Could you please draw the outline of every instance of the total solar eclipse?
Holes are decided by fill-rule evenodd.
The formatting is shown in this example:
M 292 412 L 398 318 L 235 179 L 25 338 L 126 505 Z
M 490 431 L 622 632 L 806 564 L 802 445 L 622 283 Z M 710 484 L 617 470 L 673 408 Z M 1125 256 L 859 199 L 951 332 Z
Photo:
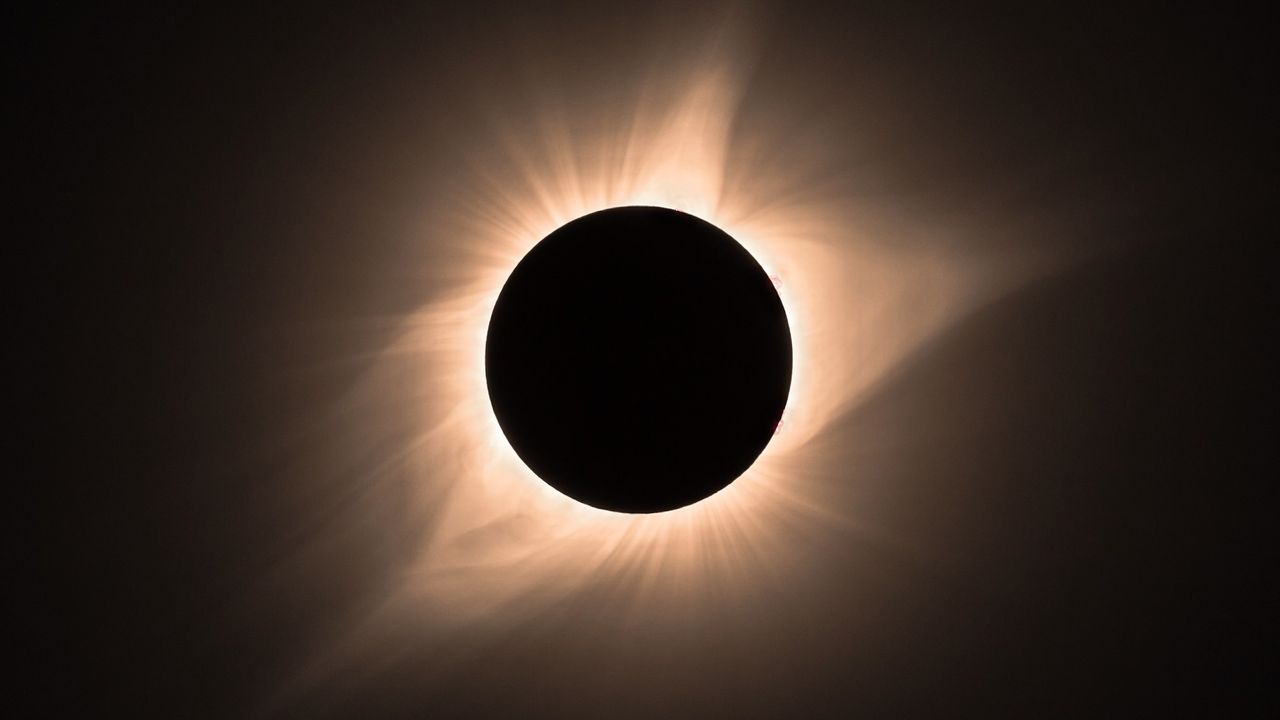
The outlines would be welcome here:
M 620 207 L 587 214 L 560 227 L 537 244 L 515 267 L 497 299 L 488 329 L 485 357 L 487 387 L 496 419 L 516 453 L 536 475 L 563 494 L 597 508 L 626 513 L 659 513 L 692 504 L 726 487 L 750 467 L 775 433 L 787 400 L 792 372 L 792 347 L 786 314 L 772 281 L 746 249 L 721 229 L 692 215 L 659 207 Z

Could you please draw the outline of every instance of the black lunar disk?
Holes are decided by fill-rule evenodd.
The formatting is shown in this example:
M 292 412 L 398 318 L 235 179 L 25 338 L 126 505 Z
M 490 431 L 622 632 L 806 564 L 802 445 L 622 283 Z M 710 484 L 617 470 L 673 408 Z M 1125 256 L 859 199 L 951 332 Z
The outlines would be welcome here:
M 485 357 L 488 391 L 497 420 L 518 455 L 543 481 L 576 500 L 603 509 L 632 513 L 662 512 L 694 503 L 727 486 L 752 464 L 774 434 L 789 393 L 792 364 L 790 331 L 782 303 L 768 275 L 742 246 L 716 226 L 679 211 L 654 207 L 622 207 L 592 213 L 561 226 L 535 246 L 515 268 L 499 295 L 489 326 Z

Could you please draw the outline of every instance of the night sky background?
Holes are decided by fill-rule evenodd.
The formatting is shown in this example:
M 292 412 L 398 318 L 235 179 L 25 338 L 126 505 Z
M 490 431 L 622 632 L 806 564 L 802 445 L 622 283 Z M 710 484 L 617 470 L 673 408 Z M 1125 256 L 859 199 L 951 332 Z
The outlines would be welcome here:
M 852 508 L 900 543 L 876 542 L 831 525 L 804 532 L 798 580 L 747 601 L 726 590 L 712 615 L 670 618 L 662 606 L 632 603 L 626 583 L 599 583 L 527 616 L 515 613 L 447 631 L 401 627 L 319 684 L 297 686 L 295 677 L 394 587 L 432 517 L 400 515 L 394 498 L 363 489 L 358 471 L 315 473 L 335 435 L 313 431 L 392 332 L 365 319 L 404 316 L 451 286 L 412 283 L 414 262 L 447 279 L 458 258 L 412 248 L 411 218 L 448 209 L 486 108 L 515 108 L 544 89 L 522 80 L 529 62 L 608 103 L 619 77 L 716 23 L 722 11 L 676 3 L 558 3 L 528 8 L 473 2 L 387 9 L 122 9 L 9 15 L 12 222 L 9 245 L 19 292 L 13 382 L 28 470 L 13 470 L 7 561 L 19 632 L 17 694 L 47 716 L 559 717 L 1106 716 L 1157 714 L 1276 716 L 1273 517 L 1275 457 L 1273 268 L 1274 221 L 1259 221 L 1274 196 L 1272 77 L 1257 20 L 1224 12 L 1181 15 L 1062 6 L 1012 14 L 974 9 L 792 3 L 753 9 L 754 49 L 742 113 L 786 136 L 814 124 L 861 203 L 885 202 L 937 225 L 1003 228 L 986 252 L 1045 244 L 1079 259 L 990 299 L 934 335 L 814 439 L 827 506 Z M 414 432 L 403 416 L 386 415 L 383 437 L 405 439 Z

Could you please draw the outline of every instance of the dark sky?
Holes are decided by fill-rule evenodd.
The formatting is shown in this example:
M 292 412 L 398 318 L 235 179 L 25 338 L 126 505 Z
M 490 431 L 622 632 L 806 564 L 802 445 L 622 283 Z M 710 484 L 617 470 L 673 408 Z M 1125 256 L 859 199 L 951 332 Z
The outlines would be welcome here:
M 400 318 L 449 290 L 461 256 L 414 249 L 403 228 L 464 198 L 486 111 L 574 105 L 584 87 L 597 105 L 636 103 L 625 80 L 697 44 L 723 13 L 665 4 L 564 3 L 533 10 L 479 2 L 404 10 L 186 9 L 40 13 L 10 18 L 11 96 L 15 268 L 21 286 L 14 380 L 39 452 L 20 485 L 8 565 L 35 578 L 21 588 L 25 692 L 50 714 L 206 717 L 273 715 L 382 717 L 1128 715 L 1161 708 L 1213 715 L 1260 700 L 1275 714 L 1274 601 L 1263 589 L 1277 564 L 1269 530 L 1275 472 L 1272 339 L 1271 228 L 1257 219 L 1274 194 L 1269 77 L 1255 20 L 1230 14 L 1061 9 L 1018 13 L 781 3 L 748 14 L 753 46 L 739 122 L 780 138 L 821 136 L 816 151 L 859 204 L 889 204 L 938 227 L 1000 228 L 999 238 L 968 231 L 960 240 L 989 257 L 1039 246 L 1082 258 L 993 298 L 931 337 L 810 441 L 827 461 L 815 473 L 827 507 L 856 509 L 902 543 L 877 543 L 831 525 L 806 529 L 794 584 L 765 592 L 744 579 L 714 595 L 716 613 L 686 617 L 606 578 L 526 614 L 514 609 L 469 627 L 398 625 L 316 686 L 287 690 L 375 607 L 413 562 L 417 538 L 433 533 L 432 514 L 407 514 L 365 481 L 364 466 L 328 467 L 344 425 L 324 424 L 393 333 L 369 318 Z M 390 453 L 415 433 L 404 413 L 369 416 Z

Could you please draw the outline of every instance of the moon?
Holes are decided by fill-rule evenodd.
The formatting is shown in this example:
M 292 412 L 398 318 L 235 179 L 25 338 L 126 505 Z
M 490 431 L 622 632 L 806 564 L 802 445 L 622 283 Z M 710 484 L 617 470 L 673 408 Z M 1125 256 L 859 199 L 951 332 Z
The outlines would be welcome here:
M 786 405 L 792 373 L 792 344 L 786 314 L 773 282 L 748 251 L 722 229 L 691 215 L 668 208 L 635 206 L 596 211 L 563 225 L 533 247 L 510 274 L 495 304 L 486 338 L 485 369 L 489 398 L 501 429 L 522 461 L 540 478 L 565 495 L 593 507 L 624 513 L 660 513 L 696 503 L 729 485 L 752 465 L 774 434 Z

